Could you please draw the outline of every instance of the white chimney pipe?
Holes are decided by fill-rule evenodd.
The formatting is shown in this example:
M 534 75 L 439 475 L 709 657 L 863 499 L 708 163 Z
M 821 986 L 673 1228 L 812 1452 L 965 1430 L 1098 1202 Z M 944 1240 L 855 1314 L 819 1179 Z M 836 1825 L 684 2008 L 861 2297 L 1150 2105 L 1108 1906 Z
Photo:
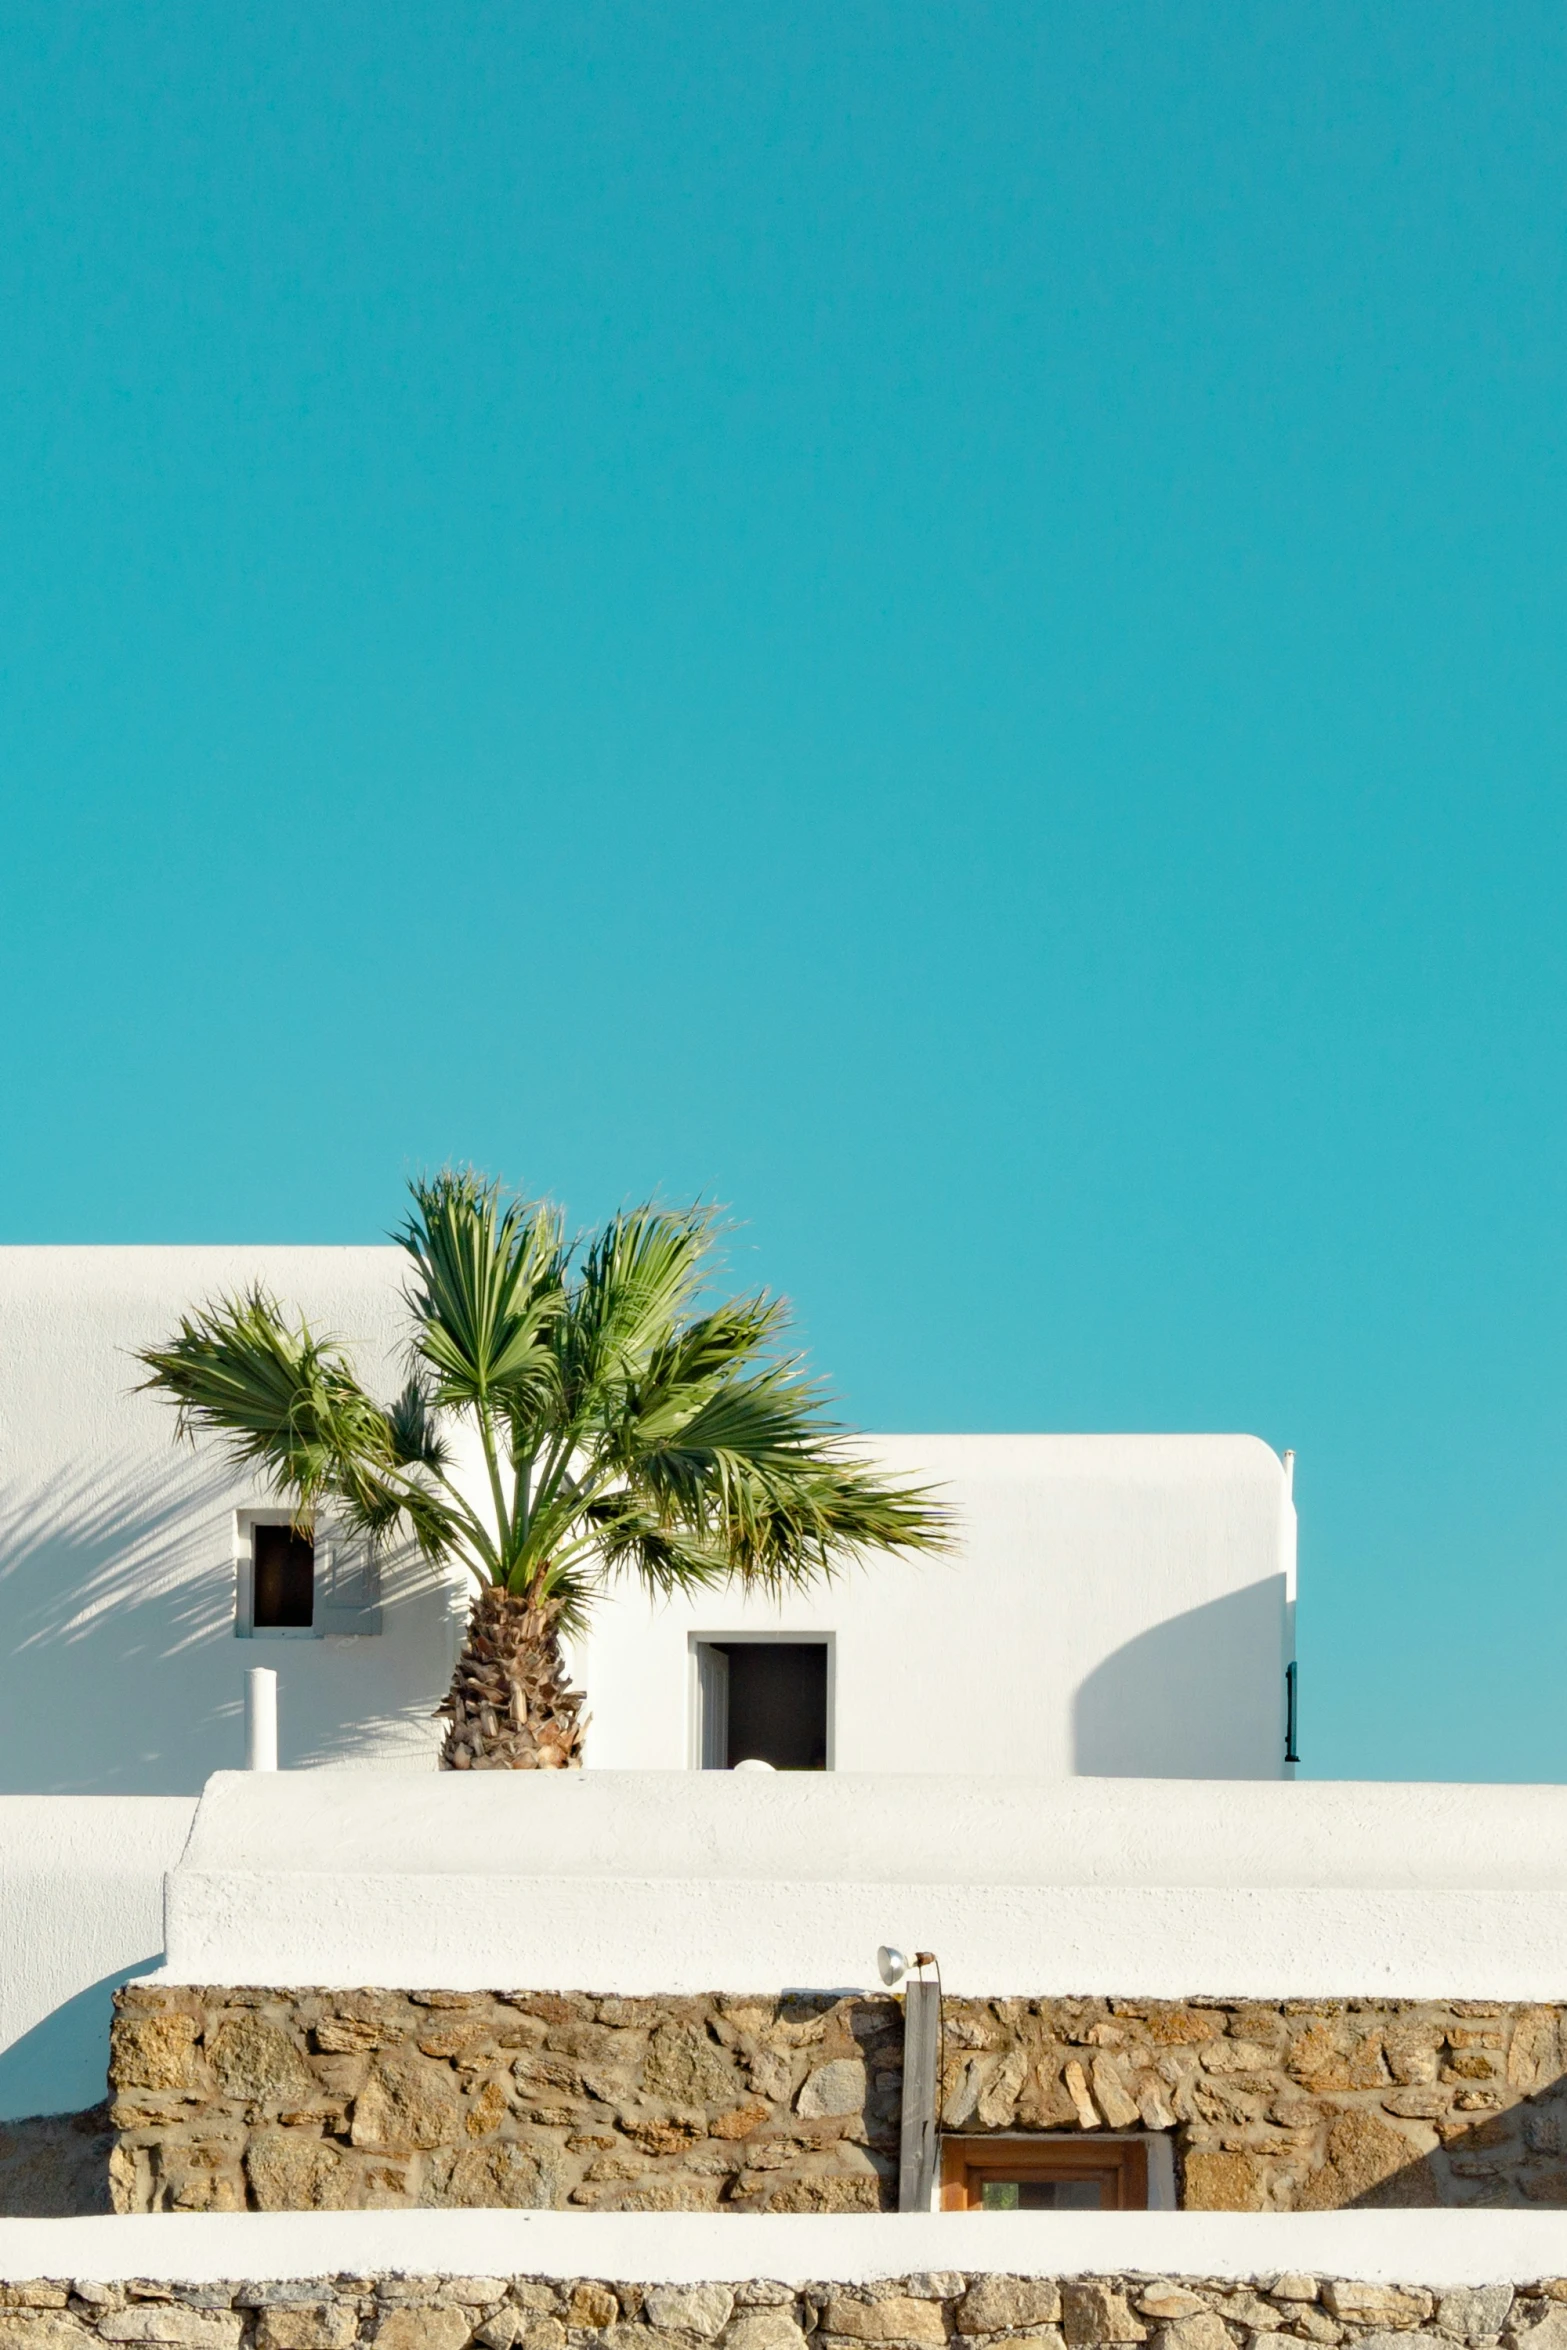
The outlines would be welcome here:
M 246 1671 L 246 1769 L 253 1771 L 277 1772 L 278 1767 L 277 1708 L 277 1673 L 271 1669 L 256 1668 Z

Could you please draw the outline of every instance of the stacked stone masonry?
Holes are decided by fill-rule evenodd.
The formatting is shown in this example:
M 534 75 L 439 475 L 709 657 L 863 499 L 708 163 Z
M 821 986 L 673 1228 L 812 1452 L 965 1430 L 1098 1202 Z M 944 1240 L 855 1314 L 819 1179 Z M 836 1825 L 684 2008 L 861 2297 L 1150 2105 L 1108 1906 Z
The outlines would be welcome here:
M 113 2035 L 111 2192 L 120 2211 L 475 2206 L 633 2210 L 872 2211 L 894 2208 L 902 2080 L 902 2009 L 897 1999 L 854 1996 L 630 1998 L 577 1994 L 274 1990 L 133 1986 L 120 1994 Z M 1567 2205 L 1567 2017 L 1555 2007 L 1480 2003 L 1082 1999 L 946 2001 L 941 2124 L 948 2135 L 1161 2132 L 1174 2142 L 1179 2201 L 1188 2209 L 1285 2211 L 1395 2205 Z
M 1120 2275 L 1066 2279 L 928 2272 L 869 2286 L 749 2282 L 646 2286 L 607 2280 L 481 2277 L 336 2276 L 303 2281 L 195 2286 L 142 2281 L 124 2285 L 48 2280 L 0 2285 L 0 2350 L 121 2350 L 130 2345 L 170 2345 L 172 2350 L 475 2350 L 944 2350 L 995 2350 L 1014 2342 L 1039 2350 L 1101 2350 L 1146 2343 L 1150 2350 L 1257 2350 L 1259 2339 L 1376 2350 L 1567 2350 L 1567 2278 L 1517 2290 L 1506 2284 L 1441 2291 L 1278 2274 L 1249 2283 Z

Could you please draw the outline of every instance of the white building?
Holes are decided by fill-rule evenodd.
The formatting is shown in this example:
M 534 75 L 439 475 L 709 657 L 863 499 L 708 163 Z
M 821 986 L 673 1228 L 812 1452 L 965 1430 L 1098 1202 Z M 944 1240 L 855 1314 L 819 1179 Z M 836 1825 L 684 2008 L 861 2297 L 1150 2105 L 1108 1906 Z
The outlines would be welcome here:
M 1293 1655 L 1295 1524 L 1286 1466 L 1256 1438 L 1228 1436 L 904 1436 L 870 1440 L 890 1469 L 941 1489 L 960 1535 L 950 1559 L 880 1561 L 780 1607 L 724 1593 L 662 1606 L 621 1590 L 600 1609 L 577 1666 L 590 1694 L 589 1767 L 672 1770 L 758 1758 L 852 1771 L 1266 1779 L 1287 1775 L 1286 1674 Z M 400 1548 L 370 1569 L 322 1538 L 312 1557 L 287 1539 L 287 1511 L 208 1443 L 180 1449 L 169 1404 L 139 1390 L 135 1349 L 166 1337 L 193 1304 L 259 1281 L 322 1332 L 350 1342 L 366 1377 L 389 1394 L 402 1380 L 404 1258 L 396 1248 L 82 1248 L 0 1250 L 0 1616 L 6 1691 L 0 1714 L 0 1793 L 196 1795 L 211 1773 L 240 1761 L 243 1668 L 265 1662 L 280 1673 L 284 1764 L 300 1766 L 432 1765 L 468 1593 Z

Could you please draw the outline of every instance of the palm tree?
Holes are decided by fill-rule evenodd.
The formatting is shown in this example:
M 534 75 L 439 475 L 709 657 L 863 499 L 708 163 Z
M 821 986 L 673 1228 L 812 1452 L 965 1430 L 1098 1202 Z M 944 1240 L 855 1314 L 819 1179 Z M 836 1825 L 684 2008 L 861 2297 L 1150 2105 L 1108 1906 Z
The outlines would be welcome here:
M 151 1387 L 178 1403 L 180 1436 L 217 1435 L 240 1465 L 261 1470 L 307 1531 L 319 1509 L 373 1545 L 409 1532 L 428 1559 L 465 1568 L 476 1587 L 467 1637 L 442 1713 L 450 1718 L 441 1761 L 450 1768 L 559 1768 L 581 1764 L 583 1692 L 569 1687 L 560 1649 L 613 1580 L 631 1574 L 653 1593 L 675 1594 L 729 1582 L 776 1596 L 834 1575 L 864 1552 L 945 1548 L 947 1522 L 926 1491 L 895 1487 L 861 1462 L 798 1359 L 777 1353 L 787 1309 L 765 1293 L 714 1304 L 708 1295 L 716 1235 L 712 1212 L 641 1207 L 615 1216 L 586 1246 L 567 1245 L 559 1212 L 463 1170 L 413 1184 L 414 1212 L 396 1237 L 410 1258 L 411 1377 L 391 1404 L 368 1394 L 342 1345 L 292 1321 L 262 1288 L 213 1300 L 185 1318 L 168 1344 L 141 1352 Z M 468 1478 L 455 1471 L 453 1439 L 463 1434 L 480 1459 Z

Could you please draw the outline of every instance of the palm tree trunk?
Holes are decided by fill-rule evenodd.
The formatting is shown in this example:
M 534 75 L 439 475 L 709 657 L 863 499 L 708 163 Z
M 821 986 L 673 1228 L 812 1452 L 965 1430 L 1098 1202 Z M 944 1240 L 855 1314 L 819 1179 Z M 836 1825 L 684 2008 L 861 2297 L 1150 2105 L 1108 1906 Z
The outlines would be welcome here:
M 466 1639 L 449 1692 L 438 1711 L 450 1720 L 440 1759 L 443 1769 L 580 1769 L 586 1721 L 581 1714 L 585 1693 L 568 1685 L 557 1634 L 557 1610 L 495 1588 L 486 1588 L 474 1601 Z

